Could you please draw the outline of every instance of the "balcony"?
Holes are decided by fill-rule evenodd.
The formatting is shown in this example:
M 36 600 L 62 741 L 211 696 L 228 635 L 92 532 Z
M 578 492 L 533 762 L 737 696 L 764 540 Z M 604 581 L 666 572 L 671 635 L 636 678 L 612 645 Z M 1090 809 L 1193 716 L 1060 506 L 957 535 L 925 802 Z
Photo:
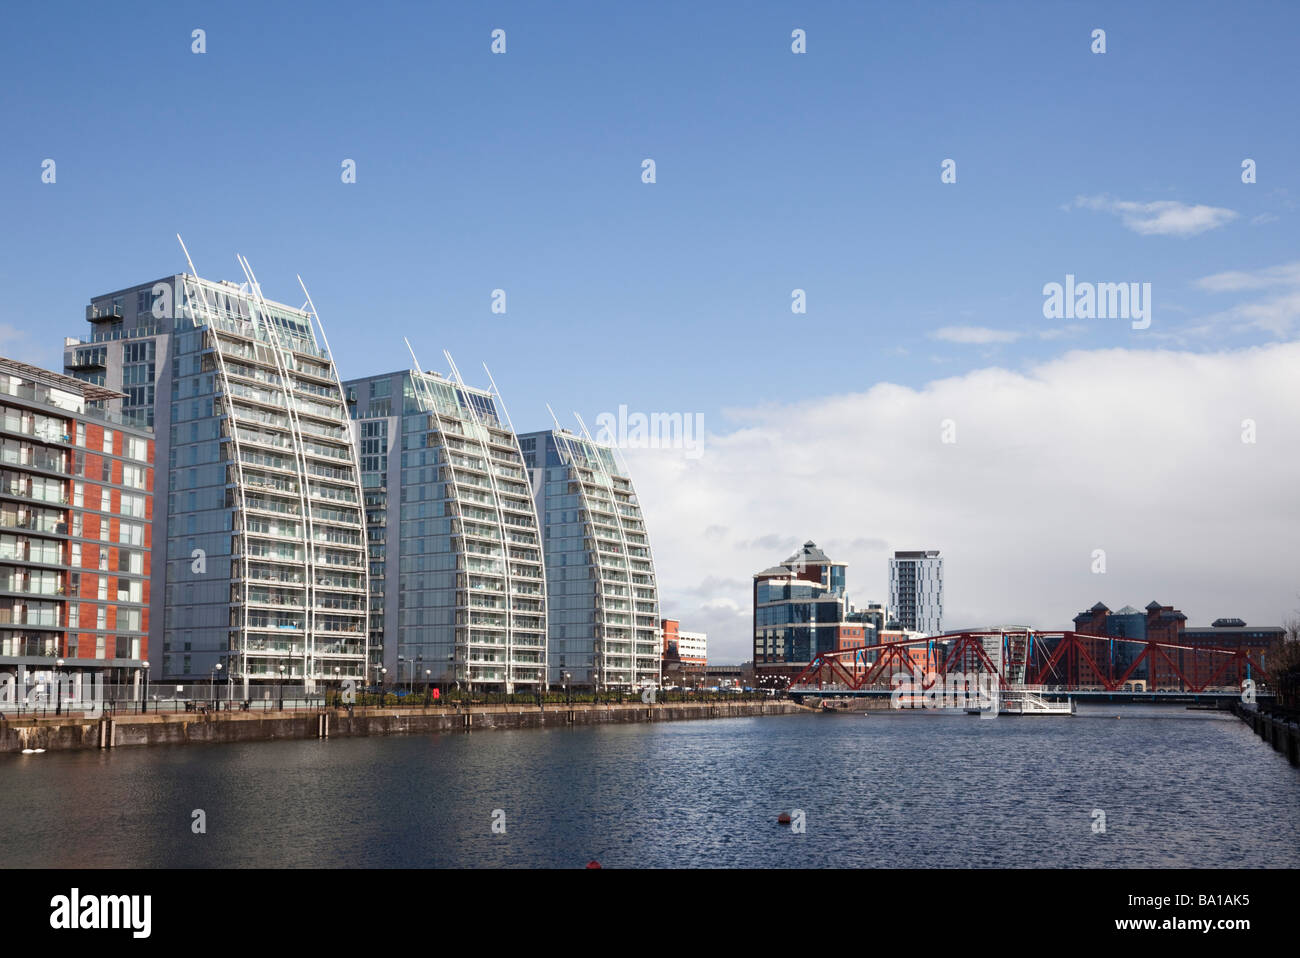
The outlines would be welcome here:
M 90 304 L 86 306 L 85 317 L 87 321 L 95 323 L 110 321 L 120 321 L 123 317 L 122 305 L 118 304 L 102 304 L 98 305 Z
M 0 513 L 0 529 L 24 531 L 49 536 L 66 536 L 68 532 L 68 524 L 60 519 L 51 519 L 45 516 L 25 515 L 5 511 Z
M 62 629 L 62 606 L 51 609 L 35 609 L 7 606 L 0 606 L 0 626 L 23 625 L 32 628 L 45 628 Z

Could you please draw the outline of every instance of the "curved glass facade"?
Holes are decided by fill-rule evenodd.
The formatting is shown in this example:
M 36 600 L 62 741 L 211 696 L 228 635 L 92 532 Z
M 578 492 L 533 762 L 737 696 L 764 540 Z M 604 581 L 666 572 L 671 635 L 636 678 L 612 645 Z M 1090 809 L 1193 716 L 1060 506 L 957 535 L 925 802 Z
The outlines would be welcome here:
M 545 682 L 547 594 L 536 512 L 518 441 L 499 413 L 494 395 L 436 375 L 412 372 L 408 379 L 418 413 L 403 418 L 401 553 L 398 644 L 405 662 L 424 662 L 418 672 L 436 682 L 460 681 L 474 688 L 516 691 Z
M 539 687 L 545 683 L 547 594 L 537 516 L 523 457 L 498 394 L 464 385 L 453 367 L 454 378 L 415 371 L 396 372 L 347 381 L 347 393 L 358 428 L 369 531 L 372 603 L 372 673 L 378 681 L 415 689 L 431 684 L 513 692 Z
M 186 276 L 176 292 L 177 314 L 172 347 L 166 625 L 172 647 L 183 644 L 187 674 L 217 673 L 216 662 L 233 681 L 305 681 L 308 687 L 365 676 L 367 605 L 366 556 L 356 455 L 340 382 L 328 349 L 319 346 L 310 314 L 264 299 L 256 289 Z
M 543 519 L 550 612 L 548 681 L 553 685 L 563 684 L 566 672 L 570 685 L 633 689 L 660 681 L 659 603 L 652 553 L 640 505 L 630 479 L 609 447 L 562 430 L 521 435 L 521 444 L 533 474 L 539 514 Z

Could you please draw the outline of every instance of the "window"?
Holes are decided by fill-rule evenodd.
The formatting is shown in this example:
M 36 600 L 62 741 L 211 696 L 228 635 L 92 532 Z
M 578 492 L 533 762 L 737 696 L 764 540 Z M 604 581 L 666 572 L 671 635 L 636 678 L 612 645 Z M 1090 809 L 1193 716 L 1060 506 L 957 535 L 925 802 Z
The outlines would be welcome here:
M 110 454 L 113 453 L 114 448 L 113 431 L 109 429 L 104 429 L 103 451 Z
M 84 422 L 78 422 L 76 425 L 76 444 L 84 448 L 86 440 L 86 427 Z
M 148 443 L 146 439 L 135 437 L 127 437 L 126 444 L 126 453 L 127 457 L 140 462 L 147 462 L 148 456 Z
M 156 367 L 152 364 L 136 364 L 123 367 L 123 385 L 127 386 L 140 385 L 146 385 L 153 382 Z
M 124 406 L 147 406 L 152 407 L 155 399 L 155 385 L 136 385 L 123 387 L 127 397 L 124 401 Z M 151 414 L 147 420 L 151 425 L 152 419 Z

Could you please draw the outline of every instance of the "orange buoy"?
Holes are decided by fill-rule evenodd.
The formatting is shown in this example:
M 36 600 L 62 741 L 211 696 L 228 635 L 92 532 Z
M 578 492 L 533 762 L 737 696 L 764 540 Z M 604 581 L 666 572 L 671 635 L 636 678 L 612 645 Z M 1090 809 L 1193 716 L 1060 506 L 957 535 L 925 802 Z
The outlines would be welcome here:
M 791 815 L 787 813 L 780 813 L 777 820 L 779 824 L 787 825 L 791 824 L 792 820 Z
M 602 867 L 598 861 L 592 859 L 586 866 L 587 869 L 601 869 Z

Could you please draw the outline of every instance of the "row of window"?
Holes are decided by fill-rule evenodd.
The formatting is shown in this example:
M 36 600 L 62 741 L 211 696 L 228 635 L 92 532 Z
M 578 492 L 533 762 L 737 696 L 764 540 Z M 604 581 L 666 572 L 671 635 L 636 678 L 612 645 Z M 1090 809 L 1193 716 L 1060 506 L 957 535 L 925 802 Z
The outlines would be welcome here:
M 140 639 L 136 637 L 110 636 L 73 636 L 67 639 L 66 658 L 87 658 L 104 659 L 109 657 L 106 653 L 111 647 L 116 658 L 140 659 Z M 49 659 L 60 653 L 58 636 L 37 636 L 5 631 L 0 633 L 0 656 L 38 656 Z
M 123 343 L 123 363 L 140 363 L 147 362 L 152 363 L 155 358 L 155 341 L 150 339 L 137 342 Z

